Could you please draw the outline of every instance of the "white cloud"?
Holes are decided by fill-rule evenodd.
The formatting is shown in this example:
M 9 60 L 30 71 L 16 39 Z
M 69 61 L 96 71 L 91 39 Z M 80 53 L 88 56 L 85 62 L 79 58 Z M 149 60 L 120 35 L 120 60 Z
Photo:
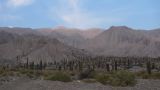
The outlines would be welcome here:
M 78 6 L 79 0 L 69 0 L 69 3 L 75 10 Z
M 8 0 L 7 2 L 7 6 L 10 7 L 15 7 L 26 6 L 32 4 L 34 0 Z
M 63 22 L 60 23 L 70 27 L 81 28 L 87 28 L 92 27 L 98 24 L 99 22 L 100 24 L 100 19 L 95 17 L 94 15 L 93 17 L 93 14 L 84 10 L 84 8 L 80 6 L 80 1 L 82 2 L 83 0 L 60 0 L 62 1 L 58 1 L 60 2 L 56 8 L 54 8 L 53 13 L 54 16 L 56 12 L 57 17 Z
M 20 20 L 21 18 L 21 16 L 17 15 L 14 14 L 10 12 L 13 7 L 14 9 L 20 7 L 29 5 L 33 3 L 33 1 L 36 1 L 34 0 L 6 0 L 4 1 L 0 1 L 0 18 L 1 22 L 5 22 L 9 20 Z
M 52 12 L 54 13 L 52 14 L 55 20 L 58 19 L 59 22 L 59 18 L 61 20 L 60 24 L 64 24 L 66 26 L 77 28 L 85 28 L 98 27 L 105 23 L 106 25 L 111 23 L 118 22 L 122 21 L 122 19 L 111 17 L 113 16 L 98 16 L 97 12 L 95 12 L 87 11 L 83 5 L 81 4 L 84 4 L 84 0 L 61 0 L 61 1 L 59 0 L 59 2 Z M 55 18 L 55 13 L 58 16 L 56 17 Z

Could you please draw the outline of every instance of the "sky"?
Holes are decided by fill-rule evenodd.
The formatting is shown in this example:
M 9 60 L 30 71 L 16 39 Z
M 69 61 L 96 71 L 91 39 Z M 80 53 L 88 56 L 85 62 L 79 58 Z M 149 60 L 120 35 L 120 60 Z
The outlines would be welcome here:
M 0 27 L 20 27 L 41 28 L 53 28 L 59 26 L 61 26 L 73 28 L 107 28 L 111 26 L 126 26 L 137 29 L 151 29 L 160 28 L 160 0 L 0 0 Z

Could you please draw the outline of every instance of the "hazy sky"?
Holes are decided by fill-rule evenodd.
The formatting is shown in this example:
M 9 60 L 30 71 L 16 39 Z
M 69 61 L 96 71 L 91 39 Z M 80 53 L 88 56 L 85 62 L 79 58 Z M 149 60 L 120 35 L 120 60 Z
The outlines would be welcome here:
M 1 27 L 5 26 L 24 27 L 40 28 L 43 27 L 52 27 L 61 26 L 81 28 L 91 28 L 96 27 L 103 28 L 107 28 L 113 25 L 117 26 L 121 25 L 125 25 L 133 28 L 142 29 L 147 29 L 160 28 L 160 0 L 0 0 L 0 25 Z

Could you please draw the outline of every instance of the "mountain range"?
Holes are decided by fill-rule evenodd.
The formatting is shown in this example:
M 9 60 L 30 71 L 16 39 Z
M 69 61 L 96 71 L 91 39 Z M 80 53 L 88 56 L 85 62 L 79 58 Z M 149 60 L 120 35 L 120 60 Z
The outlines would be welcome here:
M 38 29 L 24 28 L 15 27 L 15 28 L 4 27 L 0 27 L 0 62 L 13 62 L 15 61 L 17 56 L 19 56 L 20 57 L 22 61 L 26 61 L 27 58 L 31 61 L 37 61 L 44 60 L 47 62 L 51 62 L 57 60 L 72 59 L 76 59 L 79 57 L 89 55 L 96 56 L 94 55 L 113 56 L 135 56 L 142 57 L 146 56 L 151 57 L 159 57 L 160 55 L 160 29 L 148 30 L 139 30 L 130 28 L 126 26 L 113 26 L 108 29 L 104 30 L 106 29 L 95 28 L 84 30 L 73 28 L 58 27 L 56 28 L 42 28 Z

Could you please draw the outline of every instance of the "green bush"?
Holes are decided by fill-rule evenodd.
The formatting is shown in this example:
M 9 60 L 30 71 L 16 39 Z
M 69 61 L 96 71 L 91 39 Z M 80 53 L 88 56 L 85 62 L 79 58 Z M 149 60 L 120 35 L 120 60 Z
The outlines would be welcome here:
M 141 72 L 137 72 L 135 73 L 137 77 L 143 77 L 141 76 L 147 73 L 144 71 L 139 71 Z
M 8 70 L 0 69 L 0 77 L 9 76 L 14 76 L 14 72 L 10 70 Z
M 149 79 L 150 77 L 151 76 L 147 73 L 143 73 L 145 74 L 142 74 L 141 78 L 144 79 Z
M 139 71 L 141 72 L 137 72 L 136 75 L 138 78 L 147 79 L 149 79 L 150 76 L 149 75 L 146 71 Z
M 108 74 L 99 74 L 95 76 L 95 79 L 99 82 L 103 84 L 108 84 L 110 80 L 110 77 L 112 77 Z
M 29 70 L 22 69 L 18 71 L 21 75 L 22 74 L 33 73 Z
M 83 79 L 93 78 L 95 73 L 93 70 L 87 69 L 79 73 L 78 77 L 80 80 Z
M 17 71 L 20 75 L 18 76 L 23 75 L 24 75 L 30 78 L 40 78 L 38 77 L 42 76 L 42 72 L 40 71 L 35 70 L 31 70 L 27 69 L 29 70 L 25 69 L 22 69 Z
M 99 82 L 103 84 L 109 84 L 113 86 L 130 86 L 135 85 L 136 81 L 135 76 L 133 73 L 126 71 L 116 71 L 118 72 L 114 72 L 109 74 L 100 74 L 95 77 L 95 79 Z
M 135 85 L 136 81 L 135 76 L 133 73 L 126 71 L 116 71 L 118 72 L 114 72 L 110 78 L 110 82 L 109 83 L 114 86 L 130 86 Z
M 144 79 L 160 79 L 160 73 L 158 72 L 152 72 L 152 74 L 147 74 L 149 73 L 142 71 L 144 72 L 138 72 L 136 75 L 141 78 Z
M 152 79 L 160 79 L 160 72 L 156 72 L 151 74 L 152 75 Z
M 19 70 L 19 73 L 23 75 L 25 75 L 32 78 L 34 75 L 34 71 L 32 70 Z
M 66 82 L 70 82 L 71 81 L 71 77 L 68 75 L 62 72 L 55 72 L 55 73 L 44 78 L 47 80 L 58 81 Z
M 95 83 L 98 82 L 94 79 L 83 79 L 82 81 L 86 83 Z

